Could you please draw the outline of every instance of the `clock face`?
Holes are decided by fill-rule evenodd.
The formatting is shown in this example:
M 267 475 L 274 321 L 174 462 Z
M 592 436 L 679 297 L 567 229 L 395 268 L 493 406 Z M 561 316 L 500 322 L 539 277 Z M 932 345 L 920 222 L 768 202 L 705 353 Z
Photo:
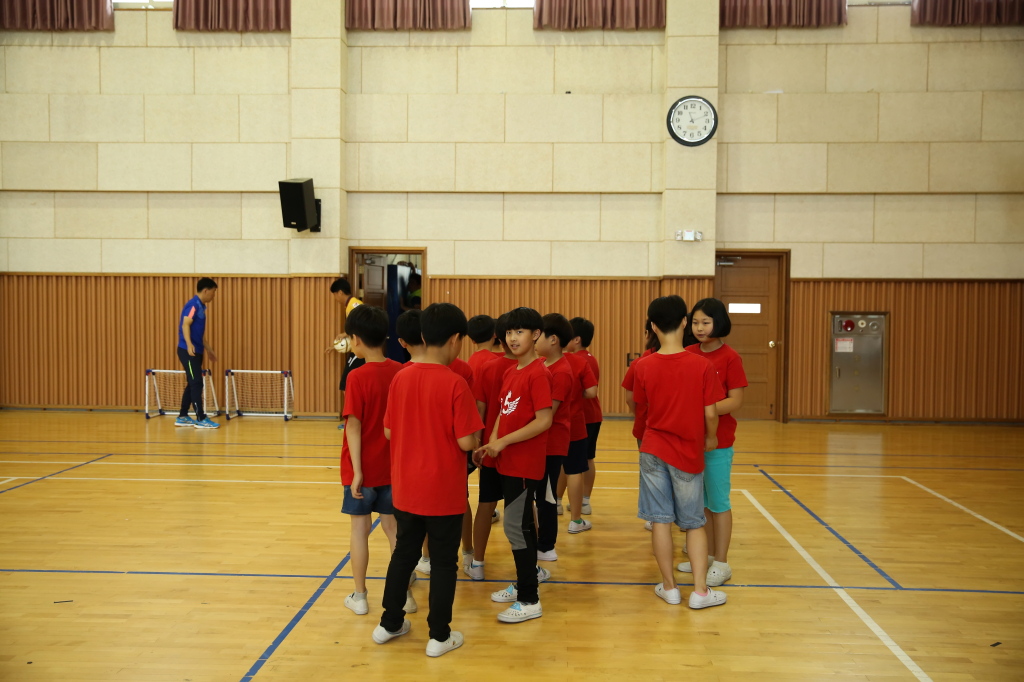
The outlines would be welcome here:
M 686 146 L 698 146 L 709 140 L 717 130 L 717 112 L 710 102 L 703 98 L 695 96 L 687 96 L 678 100 L 670 107 L 667 120 L 669 133 L 679 143 Z

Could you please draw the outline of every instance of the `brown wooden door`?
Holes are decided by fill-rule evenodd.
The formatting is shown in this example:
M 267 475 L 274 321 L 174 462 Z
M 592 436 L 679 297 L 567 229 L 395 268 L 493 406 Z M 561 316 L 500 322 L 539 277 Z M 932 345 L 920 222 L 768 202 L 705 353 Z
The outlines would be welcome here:
M 386 308 L 386 259 L 385 255 L 365 254 L 362 258 L 362 263 L 360 267 L 360 279 L 361 299 L 365 304 L 379 307 Z
M 780 370 L 782 366 L 781 346 L 784 323 L 782 257 L 771 255 L 744 255 L 724 253 L 718 255 L 716 262 L 715 296 L 724 302 L 729 310 L 732 329 L 726 342 L 741 355 L 749 384 L 744 393 L 744 405 L 734 416 L 743 419 L 780 419 L 781 389 Z

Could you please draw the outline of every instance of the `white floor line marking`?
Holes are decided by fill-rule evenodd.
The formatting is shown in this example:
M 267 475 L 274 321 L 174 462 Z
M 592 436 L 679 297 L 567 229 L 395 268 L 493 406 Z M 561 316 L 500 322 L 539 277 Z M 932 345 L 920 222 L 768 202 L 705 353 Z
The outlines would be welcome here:
M 849 595 L 814 559 L 798 542 L 746 489 L 740 490 L 747 498 L 820 576 L 843 600 L 865 624 L 906 667 L 919 680 L 923 682 L 932 682 L 930 678 Z
M 948 503 L 1003 532 L 1019 541 L 1024 542 L 1024 537 L 1011 531 L 1003 526 L 981 515 L 927 487 L 905 476 L 901 476 L 902 479 L 914 485 Z
M 0 481 L 0 486 L 15 480 L 18 480 L 18 477 L 13 477 L 9 478 L 5 479 L 7 480 Z

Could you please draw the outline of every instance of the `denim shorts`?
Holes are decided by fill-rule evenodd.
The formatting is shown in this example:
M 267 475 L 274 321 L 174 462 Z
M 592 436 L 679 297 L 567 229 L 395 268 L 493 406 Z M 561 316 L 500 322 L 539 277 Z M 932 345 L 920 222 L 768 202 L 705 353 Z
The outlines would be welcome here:
M 704 507 L 715 513 L 721 513 L 731 510 L 730 492 L 731 488 L 731 468 L 734 454 L 733 447 L 728 447 L 705 452 L 704 491 Z
M 341 513 L 356 516 L 364 516 L 373 513 L 393 515 L 394 511 L 392 497 L 392 485 L 360 488 L 364 499 L 353 498 L 351 492 L 351 486 L 345 485 L 344 490 L 344 499 Z
M 641 452 L 639 458 L 640 467 L 639 506 L 638 517 L 656 523 L 675 523 L 683 530 L 702 528 L 706 522 L 703 510 L 703 473 L 692 474 L 679 470 L 653 455 Z

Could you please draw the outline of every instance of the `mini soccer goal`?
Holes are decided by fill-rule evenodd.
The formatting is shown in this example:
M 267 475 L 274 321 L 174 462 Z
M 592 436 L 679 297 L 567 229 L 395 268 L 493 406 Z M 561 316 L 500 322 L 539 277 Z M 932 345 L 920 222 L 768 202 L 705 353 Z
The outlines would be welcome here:
M 157 416 L 178 416 L 180 404 L 187 382 L 184 370 L 145 369 L 145 415 L 147 419 Z M 203 408 L 207 415 L 215 416 L 220 413 L 212 375 L 209 369 L 202 370 L 204 388 L 203 393 Z M 195 411 L 193 406 L 189 411 L 194 417 Z
M 294 391 L 292 374 L 289 370 L 271 371 L 227 369 L 225 373 L 225 413 L 228 418 L 246 416 L 259 416 L 282 417 L 287 421 L 293 417 L 294 407 Z

